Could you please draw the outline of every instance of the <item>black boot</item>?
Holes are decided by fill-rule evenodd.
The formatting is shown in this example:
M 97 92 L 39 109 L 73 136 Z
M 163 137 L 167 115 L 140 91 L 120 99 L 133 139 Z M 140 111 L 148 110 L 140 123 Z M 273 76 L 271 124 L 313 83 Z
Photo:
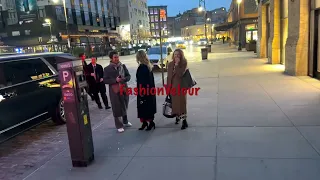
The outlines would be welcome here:
M 98 104 L 98 108 L 100 109 L 104 109 L 103 108 L 101 104 Z
M 140 130 L 144 130 L 148 125 L 148 123 L 147 122 L 143 122 L 142 126 L 140 126 L 142 127 L 138 129 Z
M 188 128 L 188 124 L 186 120 L 183 120 L 181 130 Z
M 176 118 L 176 120 L 175 124 L 179 124 L 180 120 L 177 116 Z
M 147 129 L 145 130 L 148 131 L 152 130 L 153 127 L 155 130 L 155 123 L 152 121 L 150 121 L 150 122 Z

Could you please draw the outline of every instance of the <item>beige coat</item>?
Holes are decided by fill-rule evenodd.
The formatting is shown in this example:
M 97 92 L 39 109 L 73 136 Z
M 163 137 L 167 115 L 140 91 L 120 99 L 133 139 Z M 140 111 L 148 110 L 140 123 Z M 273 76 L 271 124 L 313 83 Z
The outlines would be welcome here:
M 172 88 L 174 88 L 176 89 L 176 93 L 171 95 L 172 97 L 172 113 L 178 115 L 186 114 L 187 112 L 187 104 L 186 95 L 184 95 L 180 87 L 180 94 L 179 96 L 177 92 L 178 90 L 178 85 L 180 85 L 182 80 L 182 77 L 187 67 L 187 62 L 185 61 L 181 61 L 178 66 L 175 67 L 175 72 L 173 72 L 174 66 L 175 66 L 174 61 L 171 61 L 168 65 L 167 85 Z

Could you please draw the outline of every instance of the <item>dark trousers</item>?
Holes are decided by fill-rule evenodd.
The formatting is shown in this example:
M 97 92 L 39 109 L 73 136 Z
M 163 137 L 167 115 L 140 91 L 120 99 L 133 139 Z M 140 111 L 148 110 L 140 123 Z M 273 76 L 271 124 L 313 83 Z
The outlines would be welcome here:
M 99 92 L 100 94 L 100 95 L 105 106 L 106 107 L 110 106 L 108 104 L 108 99 L 106 93 L 106 88 L 104 83 L 94 83 L 96 84 L 92 84 L 91 88 L 93 96 L 94 96 L 94 99 L 98 105 L 99 106 L 101 106 L 101 100 L 100 102 Z

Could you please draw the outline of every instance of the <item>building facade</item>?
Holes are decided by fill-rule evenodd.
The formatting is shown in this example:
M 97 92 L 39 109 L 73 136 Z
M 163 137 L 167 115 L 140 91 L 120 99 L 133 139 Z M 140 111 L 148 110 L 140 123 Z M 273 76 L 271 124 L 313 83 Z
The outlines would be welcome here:
M 259 40 L 257 44 L 257 52 L 259 57 L 264 58 L 268 58 L 268 62 L 271 64 L 283 64 L 285 68 L 285 72 L 290 75 L 303 76 L 308 75 L 320 79 L 320 46 L 318 46 L 320 29 L 319 26 L 320 17 L 319 19 L 320 0 L 301 0 L 295 1 L 281 0 L 270 0 L 268 1 L 261 1 L 259 4 Z
M 210 20 L 213 23 L 211 24 L 216 24 L 216 25 L 225 23 L 226 21 L 227 23 L 228 12 L 225 7 L 220 7 L 222 8 L 218 8 L 208 12 Z
M 67 18 L 66 19 L 63 3 L 61 0 L 42 1 L 32 0 L 28 0 L 26 4 L 24 0 L 2 0 L 1 22 L 0 31 L 1 40 L 4 45 L 13 46 L 23 50 L 25 52 L 32 52 L 62 50 L 61 48 L 66 48 L 68 36 L 70 37 L 71 47 L 94 44 L 105 44 L 110 41 L 115 41 L 117 34 L 115 33 L 120 21 L 119 14 L 119 5 L 117 0 L 65 0 Z
M 175 24 L 173 34 L 173 36 L 177 37 L 181 37 L 181 14 L 179 13 L 175 18 Z
M 121 25 L 120 26 L 120 34 L 123 40 L 129 41 L 134 40 L 132 41 L 138 42 L 147 41 L 150 35 L 149 18 L 148 13 L 147 0 L 119 0 L 120 12 Z
M 246 44 L 253 40 L 256 41 L 258 40 L 258 5 L 257 0 L 243 0 L 240 2 L 236 0 L 232 0 L 228 13 L 227 22 L 219 25 L 215 25 L 215 30 L 218 31 L 226 32 L 227 35 L 230 39 L 230 41 L 237 45 L 242 45 L 239 47 L 244 48 Z
M 194 8 L 190 10 L 188 10 L 182 13 L 180 20 L 180 27 L 183 28 L 188 27 L 186 26 L 191 26 L 200 24 L 204 24 L 205 15 L 204 11 L 199 12 L 198 8 Z M 210 17 L 210 15 L 207 16 Z
M 168 35 L 167 12 L 167 6 L 149 6 L 148 9 L 149 13 L 150 29 L 151 38 L 158 40 L 160 37 L 160 29 L 162 30 L 161 33 L 161 34 L 164 39 L 168 38 L 169 33 Z M 160 10 L 164 10 L 165 12 L 165 16 L 164 18 L 160 18 Z

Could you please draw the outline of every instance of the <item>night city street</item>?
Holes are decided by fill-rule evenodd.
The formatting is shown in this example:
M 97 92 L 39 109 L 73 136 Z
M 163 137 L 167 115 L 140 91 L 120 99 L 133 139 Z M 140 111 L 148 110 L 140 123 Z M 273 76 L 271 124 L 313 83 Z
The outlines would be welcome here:
M 320 180 L 320 44 L 320 0 L 231 0 L 223 1 L 201 0 L 35 0 L 0 0 L 0 180 Z

